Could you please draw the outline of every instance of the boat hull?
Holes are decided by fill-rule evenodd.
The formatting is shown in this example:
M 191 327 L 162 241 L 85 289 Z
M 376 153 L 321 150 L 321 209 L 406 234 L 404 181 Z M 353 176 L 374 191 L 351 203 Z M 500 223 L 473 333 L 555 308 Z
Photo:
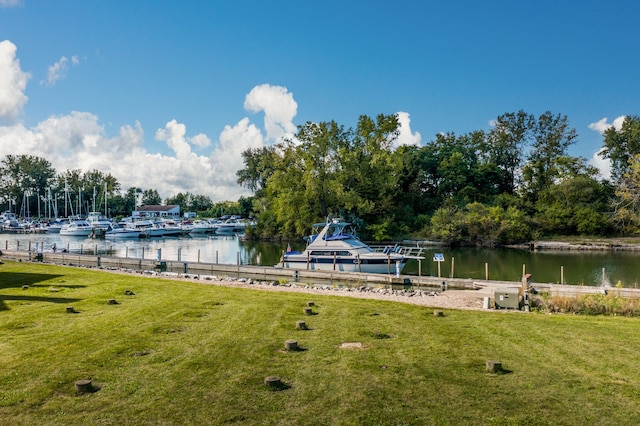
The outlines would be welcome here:
M 399 273 L 406 264 L 407 258 L 395 259 L 381 258 L 371 259 L 361 259 L 358 263 L 358 260 L 353 258 L 335 258 L 310 258 L 308 261 L 305 257 L 300 258 L 287 258 L 277 266 L 284 266 L 285 268 L 330 271 L 353 272 L 383 274 L 392 274 Z

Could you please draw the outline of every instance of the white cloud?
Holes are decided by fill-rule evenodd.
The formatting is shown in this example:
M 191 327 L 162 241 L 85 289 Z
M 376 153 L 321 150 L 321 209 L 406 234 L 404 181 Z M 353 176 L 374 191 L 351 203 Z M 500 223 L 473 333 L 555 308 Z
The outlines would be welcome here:
M 609 128 L 613 126 L 616 130 L 620 130 L 624 121 L 627 116 L 620 116 L 614 119 L 613 123 L 607 123 L 607 117 L 605 117 L 596 122 L 589 124 L 588 128 L 597 132 L 603 135 L 605 131 Z
M 51 87 L 55 85 L 59 80 L 66 78 L 68 69 L 67 65 L 68 61 L 68 57 L 62 56 L 59 61 L 48 67 L 47 79 L 40 82 L 40 84 L 45 85 Z M 75 54 L 71 59 L 72 65 L 76 66 L 80 63 L 78 58 Z
M 601 177 L 605 179 L 611 179 L 611 161 L 602 157 L 599 155 L 603 148 L 598 151 L 598 152 L 594 153 L 592 157 L 589 159 L 588 164 L 593 166 L 597 168 Z
M 256 113 L 261 112 L 265 113 L 264 121 L 266 133 L 266 137 L 271 140 L 277 140 L 283 137 L 291 137 L 296 131 L 296 127 L 292 121 L 297 113 L 297 104 L 292 95 L 285 87 L 263 84 L 253 88 L 245 99 L 244 107 L 247 111 Z
M 16 57 L 17 48 L 12 42 L 5 40 L 0 43 L 0 122 L 3 122 L 15 120 L 21 112 L 28 99 L 24 92 L 26 88 L 27 82 L 30 77 L 29 73 L 23 72 L 20 67 L 20 62 Z
M 209 196 L 213 201 L 234 200 L 250 193 L 238 186 L 236 172 L 243 167 L 242 152 L 250 148 L 259 148 L 284 136 L 291 136 L 296 130 L 293 120 L 297 111 L 297 104 L 285 87 L 263 85 L 253 88 L 245 98 L 245 107 L 252 112 L 264 112 L 265 134 L 245 116 L 233 126 L 226 125 L 215 143 L 205 134 L 190 136 L 186 125 L 173 119 L 154 133 L 155 140 L 166 143 L 172 154 L 151 153 L 145 145 L 145 133 L 140 122 L 121 127 L 116 136 L 109 136 L 98 116 L 89 112 L 73 111 L 67 114 L 52 116 L 29 128 L 18 122 L 6 120 L 15 118 L 21 113 L 28 99 L 24 94 L 29 74 L 22 71 L 16 56 L 16 46 L 7 41 L 0 43 L 0 159 L 9 154 L 19 155 L 26 154 L 45 158 L 57 172 L 78 169 L 87 171 L 95 169 L 114 176 L 125 190 L 133 186 L 145 189 L 156 189 L 163 198 L 187 192 Z M 62 57 L 50 70 L 48 81 L 53 84 L 63 76 L 65 67 L 78 62 L 76 56 L 69 59 Z M 405 135 L 412 141 L 417 135 L 410 132 L 407 113 Z M 200 149 L 211 148 L 205 155 L 193 151 L 194 146 Z
M 398 112 L 397 114 L 399 125 L 399 136 L 394 144 L 394 149 L 401 145 L 414 145 L 419 146 L 421 143 L 421 134 L 418 132 L 412 133 L 410 125 L 410 121 L 411 122 L 409 113 L 405 112 Z

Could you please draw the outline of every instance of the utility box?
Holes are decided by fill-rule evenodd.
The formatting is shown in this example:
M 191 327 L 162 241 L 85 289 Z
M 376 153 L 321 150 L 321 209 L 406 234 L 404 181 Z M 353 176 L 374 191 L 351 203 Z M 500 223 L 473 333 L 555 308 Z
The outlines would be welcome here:
M 519 309 L 520 302 L 519 301 L 519 288 L 503 288 L 501 289 L 496 289 L 494 292 L 494 301 L 495 309 Z

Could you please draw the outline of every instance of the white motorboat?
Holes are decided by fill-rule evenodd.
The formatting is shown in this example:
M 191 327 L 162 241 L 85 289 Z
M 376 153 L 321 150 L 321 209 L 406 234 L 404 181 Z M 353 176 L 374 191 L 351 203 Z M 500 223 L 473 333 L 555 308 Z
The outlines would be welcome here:
M 69 223 L 69 219 L 62 218 L 58 218 L 51 222 L 49 223 L 47 227 L 47 232 L 50 234 L 56 233 L 60 233 L 60 231 L 63 225 Z
M 182 226 L 183 230 L 187 230 L 189 234 L 194 235 L 200 235 L 209 232 L 211 228 L 207 222 L 202 220 L 195 220 L 188 223 L 183 223 Z
M 87 237 L 93 232 L 93 228 L 89 222 L 85 220 L 72 220 L 68 223 L 62 225 L 59 232 L 61 236 L 80 236 Z
M 244 219 L 238 219 L 232 218 L 220 223 L 215 226 L 215 230 L 216 234 L 224 234 L 224 235 L 245 233 L 247 227 L 255 226 L 255 223 L 252 221 Z
M 108 231 L 111 227 L 111 222 L 105 215 L 100 212 L 89 212 L 88 217 L 87 215 L 87 220 L 93 227 L 102 229 L 104 231 Z
M 104 233 L 105 238 L 140 238 L 142 230 L 131 227 L 125 227 L 114 225 L 110 225 L 109 230 Z
M 409 259 L 421 259 L 419 248 L 417 253 L 413 253 L 414 248 L 394 247 L 389 246 L 378 252 L 361 241 L 355 234 L 355 228 L 353 224 L 335 219 L 323 224 L 315 224 L 316 227 L 323 226 L 321 230 L 308 238 L 308 245 L 303 252 L 293 251 L 288 247 L 284 253 L 278 266 L 297 269 L 326 270 L 331 270 L 349 272 L 378 273 L 399 273 L 406 264 Z

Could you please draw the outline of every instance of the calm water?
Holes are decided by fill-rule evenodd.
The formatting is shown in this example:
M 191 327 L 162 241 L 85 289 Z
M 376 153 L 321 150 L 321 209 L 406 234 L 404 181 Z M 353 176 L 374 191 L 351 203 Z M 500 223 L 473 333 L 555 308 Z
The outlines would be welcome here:
M 512 249 L 471 249 L 428 248 L 422 253 L 426 258 L 419 263 L 411 260 L 402 273 L 417 275 L 420 269 L 422 275 L 438 276 L 438 263 L 433 261 L 434 253 L 443 253 L 444 261 L 440 263 L 440 277 L 450 277 L 453 262 L 455 277 L 484 280 L 487 266 L 489 279 L 519 281 L 524 267 L 526 273 L 531 273 L 533 282 L 550 283 L 560 283 L 563 270 L 565 284 L 602 285 L 604 267 L 605 284 L 614 286 L 620 281 L 626 287 L 638 287 L 640 280 L 640 252 L 534 252 Z M 108 240 L 61 236 L 57 234 L 0 234 L 0 249 L 10 248 L 35 249 L 35 243 L 49 251 L 54 243 L 58 249 L 68 249 L 73 252 L 94 252 L 96 248 L 100 254 L 110 249 L 114 256 L 155 259 L 160 249 L 162 259 L 183 261 L 232 264 L 275 265 L 287 243 L 251 242 L 243 241 L 236 236 L 224 236 L 210 235 L 195 237 Z M 294 250 L 304 250 L 304 241 L 290 242 Z

